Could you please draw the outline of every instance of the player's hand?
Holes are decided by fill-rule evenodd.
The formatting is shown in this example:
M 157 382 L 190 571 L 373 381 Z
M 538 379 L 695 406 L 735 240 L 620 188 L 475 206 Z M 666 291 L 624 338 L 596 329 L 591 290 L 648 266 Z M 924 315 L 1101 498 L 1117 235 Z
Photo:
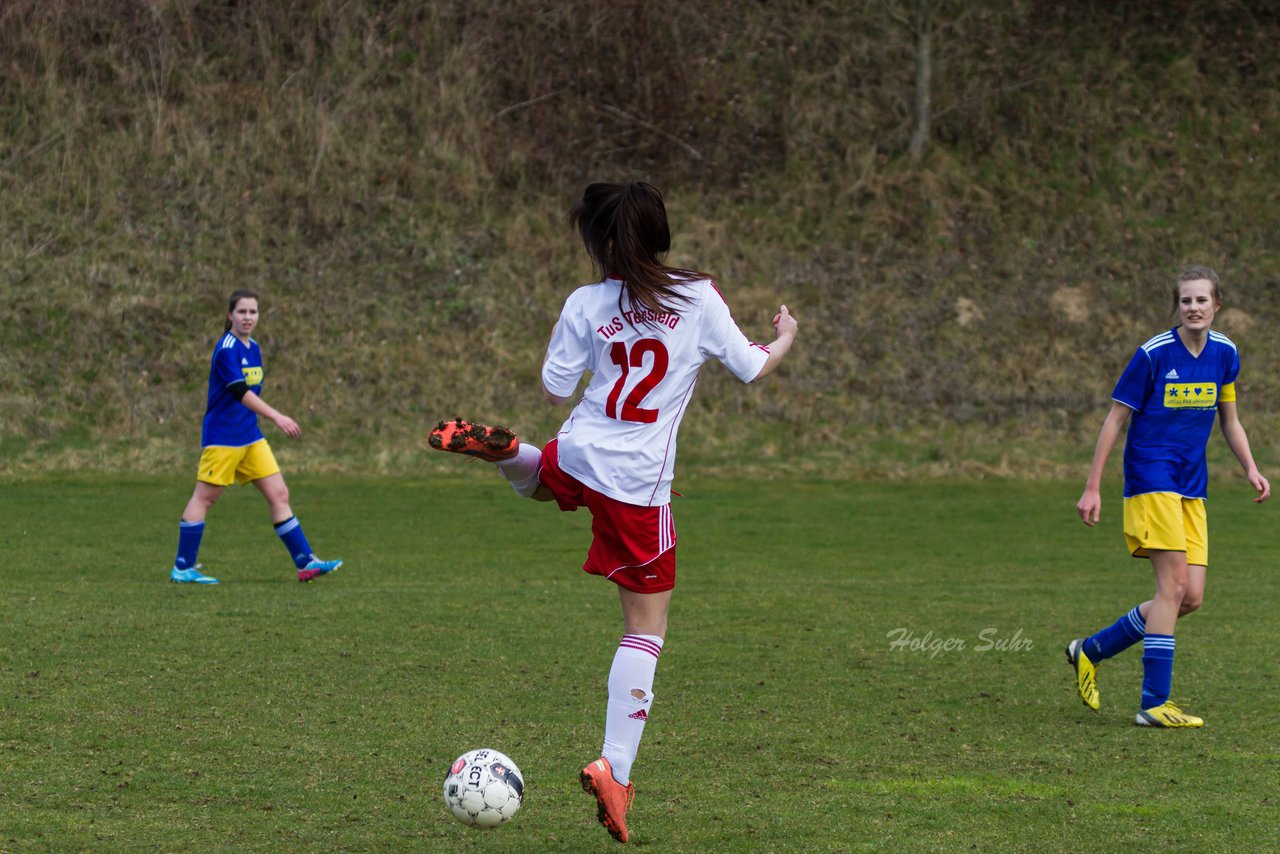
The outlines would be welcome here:
M 1094 527 L 1100 518 L 1101 499 L 1099 491 L 1086 488 L 1076 506 L 1078 514 L 1084 523 L 1090 527 Z
M 1250 484 L 1259 492 L 1258 496 L 1252 499 L 1256 503 L 1262 503 L 1269 499 L 1271 493 L 1269 480 L 1256 471 L 1249 477 Z
M 798 325 L 795 319 L 791 315 L 786 305 L 784 304 L 780 306 L 780 312 L 773 319 L 773 325 L 777 336 L 782 337 L 785 335 L 796 336 L 798 329 Z
M 301 435 L 301 430 L 298 424 L 291 418 L 282 414 L 275 419 L 276 426 L 290 438 L 297 438 Z

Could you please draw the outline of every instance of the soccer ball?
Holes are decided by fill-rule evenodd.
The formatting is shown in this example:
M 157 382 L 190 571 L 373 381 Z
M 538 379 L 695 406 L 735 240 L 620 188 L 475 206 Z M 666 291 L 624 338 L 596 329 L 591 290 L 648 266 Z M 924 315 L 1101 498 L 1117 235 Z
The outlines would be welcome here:
M 443 789 L 445 803 L 454 816 L 467 825 L 484 828 L 496 827 L 512 818 L 522 805 L 524 782 L 520 770 L 506 755 L 493 749 L 483 748 L 467 752 L 455 760 L 445 778 Z

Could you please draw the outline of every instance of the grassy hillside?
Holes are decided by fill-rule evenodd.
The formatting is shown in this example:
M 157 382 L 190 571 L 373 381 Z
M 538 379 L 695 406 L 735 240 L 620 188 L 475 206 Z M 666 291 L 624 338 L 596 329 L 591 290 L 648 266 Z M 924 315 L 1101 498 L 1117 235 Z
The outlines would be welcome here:
M 744 330 L 762 339 L 781 300 L 801 318 L 803 339 L 781 373 L 759 388 L 744 388 L 713 367 L 685 424 L 684 461 L 704 469 L 728 459 L 839 474 L 1081 472 L 1116 375 L 1136 345 L 1171 321 L 1168 281 L 1183 263 L 1211 263 L 1222 271 L 1228 310 L 1218 323 L 1243 349 L 1242 411 L 1262 460 L 1274 458 L 1280 399 L 1272 328 L 1280 312 L 1280 267 L 1272 218 L 1280 176 L 1280 69 L 1271 61 L 1280 18 L 1263 3 L 1078 3 L 1005 2 L 995 11 L 956 1 L 933 3 L 933 142 L 919 162 L 909 157 L 915 37 L 909 3 L 780 2 L 772 4 L 501 0 L 426 3 L 17 2 L 0 7 L 0 471 L 82 467 L 154 470 L 194 464 L 208 359 L 230 289 L 249 284 L 262 290 L 269 399 L 304 425 L 302 445 L 276 441 L 289 469 L 394 471 L 437 464 L 422 450 L 422 427 L 455 412 L 505 421 L 540 438 L 563 417 L 540 401 L 536 366 L 561 299 L 591 272 L 563 217 L 585 181 L 644 177 L 665 189 L 676 235 L 671 261 L 716 272 Z

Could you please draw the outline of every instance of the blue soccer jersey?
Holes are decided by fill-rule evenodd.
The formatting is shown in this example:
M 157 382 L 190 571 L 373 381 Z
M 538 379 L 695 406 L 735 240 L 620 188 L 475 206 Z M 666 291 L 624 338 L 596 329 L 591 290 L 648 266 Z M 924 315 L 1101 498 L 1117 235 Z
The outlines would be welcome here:
M 202 429 L 202 447 L 216 446 L 243 447 L 264 438 L 258 424 L 257 415 L 227 390 L 229 386 L 240 381 L 244 381 L 255 394 L 260 394 L 264 375 L 260 348 L 254 340 L 245 345 L 232 332 L 227 332 L 214 348 L 209 379 L 207 406 Z
M 1234 383 L 1241 369 L 1237 349 L 1227 336 L 1211 331 L 1200 356 L 1193 356 L 1183 343 L 1176 327 L 1149 340 L 1138 349 L 1116 385 L 1112 399 L 1134 410 L 1124 453 L 1125 497 L 1156 492 L 1173 492 L 1187 498 L 1205 498 L 1207 485 L 1206 445 L 1210 437 L 1219 401 L 1235 401 Z

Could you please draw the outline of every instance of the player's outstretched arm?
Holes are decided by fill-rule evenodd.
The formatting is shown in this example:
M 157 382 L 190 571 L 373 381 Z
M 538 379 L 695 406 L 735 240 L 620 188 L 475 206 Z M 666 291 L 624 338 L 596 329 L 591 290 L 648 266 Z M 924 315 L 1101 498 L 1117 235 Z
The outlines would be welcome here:
M 789 351 L 795 339 L 798 329 L 798 323 L 792 316 L 784 303 L 773 320 L 776 335 L 776 339 L 767 346 L 768 358 L 758 374 L 753 378 L 752 382 L 759 381 L 774 371 Z

